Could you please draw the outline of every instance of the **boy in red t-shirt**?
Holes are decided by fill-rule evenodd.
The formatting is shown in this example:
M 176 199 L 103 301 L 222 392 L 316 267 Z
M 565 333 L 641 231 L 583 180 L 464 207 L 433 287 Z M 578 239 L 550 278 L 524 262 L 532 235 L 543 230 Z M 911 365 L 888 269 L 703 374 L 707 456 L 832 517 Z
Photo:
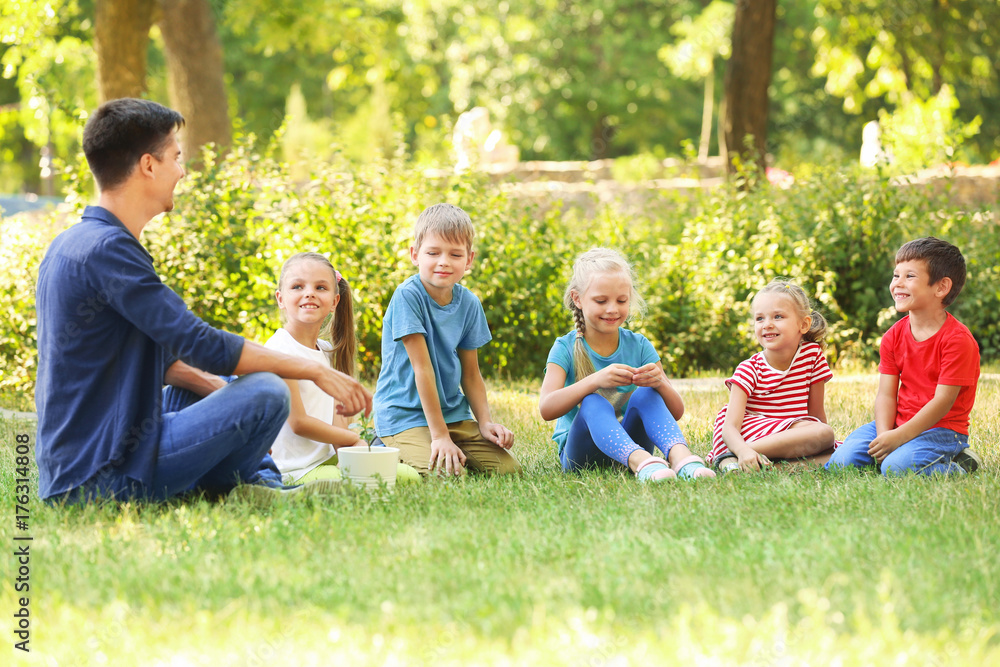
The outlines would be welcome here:
M 886 332 L 880 346 L 880 381 L 874 409 L 876 419 L 852 432 L 827 462 L 827 468 L 878 465 L 884 475 L 899 475 L 910 471 L 920 474 L 963 474 L 976 470 L 980 464 L 979 456 L 968 449 L 969 414 L 974 403 L 980 369 L 979 347 L 969 330 L 946 310 L 963 288 L 966 277 L 965 260 L 957 247 L 933 237 L 909 241 L 898 250 L 890 289 L 897 311 L 907 314 Z

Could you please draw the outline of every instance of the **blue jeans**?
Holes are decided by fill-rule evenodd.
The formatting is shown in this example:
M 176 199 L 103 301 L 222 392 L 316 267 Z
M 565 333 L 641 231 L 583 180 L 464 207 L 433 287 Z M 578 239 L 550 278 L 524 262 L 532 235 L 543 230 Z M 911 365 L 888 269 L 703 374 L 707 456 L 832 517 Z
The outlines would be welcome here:
M 71 502 L 99 497 L 113 497 L 118 500 L 140 499 L 161 500 L 194 490 L 223 494 L 241 481 L 251 480 L 258 476 L 264 458 L 288 416 L 290 405 L 289 391 L 284 381 L 272 373 L 254 373 L 239 378 L 202 399 L 191 392 L 171 387 L 164 388 L 163 420 L 157 461 L 152 480 L 148 487 L 126 477 L 116 474 L 113 467 L 105 468 L 82 486 L 66 495 Z
M 968 447 L 968 436 L 941 427 L 928 430 L 902 445 L 886 457 L 881 464 L 881 472 L 887 476 L 900 475 L 910 472 L 924 475 L 941 474 L 965 474 L 965 469 L 952 461 L 955 456 Z M 868 454 L 868 447 L 877 434 L 875 422 L 873 421 L 853 431 L 831 457 L 826 465 L 826 469 L 851 466 L 861 467 L 874 466 L 876 461 Z
M 587 467 L 612 467 L 616 462 L 628 467 L 628 458 L 635 450 L 642 449 L 652 454 L 656 445 L 666 458 L 674 444 L 686 444 L 685 438 L 659 393 L 648 387 L 639 387 L 631 395 L 622 420 L 618 421 L 613 407 L 603 396 L 596 394 L 587 395 L 580 404 L 580 409 L 572 424 L 560 457 L 562 467 L 565 472 L 575 471 Z

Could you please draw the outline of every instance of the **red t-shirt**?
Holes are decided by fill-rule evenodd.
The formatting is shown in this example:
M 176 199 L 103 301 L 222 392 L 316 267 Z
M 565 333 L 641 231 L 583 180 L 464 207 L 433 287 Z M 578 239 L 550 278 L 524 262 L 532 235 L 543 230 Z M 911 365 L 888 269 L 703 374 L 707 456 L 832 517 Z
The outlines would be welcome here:
M 951 410 L 931 428 L 943 427 L 968 436 L 969 415 L 974 403 L 980 369 L 979 346 L 969 330 L 948 312 L 946 321 L 939 331 L 925 341 L 916 341 L 910 331 L 909 317 L 905 316 L 891 327 L 883 337 L 880 347 L 879 373 L 899 376 L 900 382 L 897 398 L 896 428 L 907 422 L 934 397 L 937 385 L 957 386 L 961 388 Z

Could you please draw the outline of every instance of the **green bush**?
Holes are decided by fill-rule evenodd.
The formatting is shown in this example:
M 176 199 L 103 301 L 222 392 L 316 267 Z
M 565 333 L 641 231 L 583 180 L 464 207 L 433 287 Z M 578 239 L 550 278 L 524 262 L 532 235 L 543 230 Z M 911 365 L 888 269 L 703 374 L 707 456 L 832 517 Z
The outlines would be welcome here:
M 876 359 L 878 339 L 895 317 L 887 289 L 896 248 L 907 239 L 932 233 L 958 244 L 966 255 L 970 271 L 967 287 L 952 309 L 981 342 L 984 361 L 1000 358 L 1000 236 L 994 210 L 960 211 L 913 189 L 900 188 L 870 175 L 818 169 L 784 191 L 765 186 L 741 188 L 741 179 L 698 197 L 684 198 L 668 192 L 648 202 L 640 215 L 619 206 L 597 206 L 594 213 L 556 205 L 544 208 L 517 200 L 483 176 L 428 177 L 399 159 L 349 171 L 318 167 L 303 184 L 294 182 L 285 164 L 245 142 L 221 158 L 207 154 L 204 167 L 181 182 L 175 211 L 151 223 L 143 237 L 164 279 L 199 316 L 214 325 L 263 342 L 280 324 L 273 296 L 281 263 L 292 253 L 309 250 L 327 253 L 355 290 L 361 373 L 373 379 L 380 365 L 381 320 L 395 287 L 414 271 L 407 254 L 417 213 L 434 202 L 447 201 L 464 207 L 477 225 L 476 260 L 464 283 L 480 296 L 495 340 L 479 352 L 485 375 L 540 378 L 551 342 L 573 325 L 561 301 L 574 255 L 595 245 L 621 248 L 634 261 L 650 310 L 635 326 L 654 342 L 670 375 L 684 375 L 705 369 L 729 371 L 756 349 L 749 317 L 749 297 L 774 277 L 788 277 L 802 284 L 830 323 L 829 350 L 831 361 Z M 58 226 L 27 233 L 13 220 L 3 219 L 0 352 L 5 370 L 0 391 L 32 391 L 35 372 L 33 286 L 40 256 Z
M 755 292 L 776 277 L 787 277 L 801 284 L 829 323 L 828 353 L 832 360 L 876 361 L 880 336 L 897 317 L 887 293 L 896 251 L 907 239 L 936 234 L 960 247 L 968 260 L 969 277 L 965 290 L 950 310 L 971 329 L 982 347 L 983 359 L 996 359 L 999 344 L 997 315 L 1000 298 L 996 285 L 1000 237 L 992 211 L 967 212 L 947 207 L 922 192 L 895 187 L 886 181 L 845 171 L 819 170 L 803 177 L 787 191 L 764 188 L 741 190 L 738 182 L 718 189 L 678 213 L 689 217 L 680 243 L 660 247 L 659 266 L 650 266 L 651 312 L 644 330 L 657 345 L 666 365 L 679 375 L 710 368 L 730 369 L 756 350 L 750 323 L 749 300 Z
M 38 268 L 48 243 L 54 235 L 43 231 L 43 225 L 35 222 L 29 216 L 0 217 L 0 334 L 0 364 L 4 368 L 0 378 L 0 392 L 17 395 L 33 393 L 36 364 L 35 342 L 36 338 L 35 289 Z

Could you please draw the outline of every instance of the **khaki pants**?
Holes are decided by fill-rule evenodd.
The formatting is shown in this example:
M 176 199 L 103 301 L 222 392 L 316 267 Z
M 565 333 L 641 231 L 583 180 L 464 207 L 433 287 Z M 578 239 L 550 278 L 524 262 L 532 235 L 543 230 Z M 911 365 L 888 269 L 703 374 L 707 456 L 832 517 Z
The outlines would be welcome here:
M 448 424 L 449 433 L 455 445 L 459 447 L 467 457 L 466 467 L 472 471 L 502 474 L 518 473 L 522 471 L 521 465 L 511 453 L 486 439 L 480 433 L 478 423 L 472 419 Z M 380 437 L 385 445 L 400 448 L 400 461 L 413 467 L 422 475 L 426 475 L 430 472 L 429 463 L 431 452 L 431 435 L 428 427 L 415 427 L 391 436 Z

